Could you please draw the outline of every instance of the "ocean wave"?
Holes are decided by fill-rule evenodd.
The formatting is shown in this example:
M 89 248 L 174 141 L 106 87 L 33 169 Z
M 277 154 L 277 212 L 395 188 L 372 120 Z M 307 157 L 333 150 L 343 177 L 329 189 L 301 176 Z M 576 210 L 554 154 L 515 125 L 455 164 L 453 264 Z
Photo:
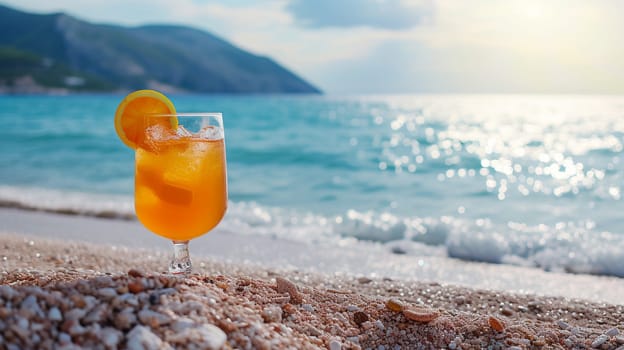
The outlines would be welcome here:
M 102 195 L 87 193 L 37 188 L 31 188 L 4 186 L 0 186 L 0 207 L 4 207 L 69 215 L 78 215 L 105 218 L 130 220 L 135 218 L 133 201 L 131 197 L 119 195 Z
M 371 211 L 363 212 L 352 210 L 333 216 L 327 216 L 301 212 L 286 208 L 268 207 L 252 202 L 231 202 L 226 216 L 219 227 L 225 231 L 267 236 L 310 243 L 332 243 L 343 246 L 354 244 L 366 245 L 371 244 L 387 246 L 389 252 L 419 256 L 441 256 L 472 261 L 533 267 L 551 271 L 615 276 L 624 277 L 624 232 L 600 232 L 593 221 L 563 222 L 552 225 L 530 225 L 515 222 L 503 223 L 492 222 L 489 218 L 470 220 L 447 216 L 437 218 L 427 217 L 403 217 L 391 214 Z M 117 219 L 135 219 L 132 196 L 93 194 L 46 189 L 0 186 L 0 206 L 57 213 Z

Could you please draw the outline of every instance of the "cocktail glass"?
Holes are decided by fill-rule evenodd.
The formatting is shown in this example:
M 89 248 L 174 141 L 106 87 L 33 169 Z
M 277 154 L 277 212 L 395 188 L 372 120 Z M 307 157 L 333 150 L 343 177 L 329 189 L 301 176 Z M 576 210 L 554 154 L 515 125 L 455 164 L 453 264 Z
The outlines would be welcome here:
M 191 273 L 192 267 L 188 246 L 190 240 L 205 234 L 214 228 L 224 216 L 227 206 L 227 178 L 223 123 L 221 113 L 179 113 L 163 115 L 144 115 L 144 124 L 149 126 L 145 131 L 144 140 L 137 146 L 135 156 L 135 208 L 138 219 L 149 231 L 173 241 L 174 252 L 169 267 L 170 274 L 185 275 Z

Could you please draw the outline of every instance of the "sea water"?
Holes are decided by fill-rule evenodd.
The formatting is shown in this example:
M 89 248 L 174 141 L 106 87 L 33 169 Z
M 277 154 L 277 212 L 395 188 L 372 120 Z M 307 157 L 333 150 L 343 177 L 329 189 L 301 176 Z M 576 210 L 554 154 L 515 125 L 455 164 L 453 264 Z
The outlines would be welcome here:
M 225 126 L 230 204 L 220 229 L 312 243 L 379 247 L 395 254 L 441 256 L 483 262 L 527 266 L 556 271 L 624 276 L 624 96 L 434 95 L 407 95 L 401 96 L 171 95 L 178 112 L 222 112 Z M 9 206 L 119 218 L 133 218 L 134 153 L 118 140 L 113 123 L 114 113 L 122 95 L 71 95 L 67 96 L 0 96 L 0 204 Z

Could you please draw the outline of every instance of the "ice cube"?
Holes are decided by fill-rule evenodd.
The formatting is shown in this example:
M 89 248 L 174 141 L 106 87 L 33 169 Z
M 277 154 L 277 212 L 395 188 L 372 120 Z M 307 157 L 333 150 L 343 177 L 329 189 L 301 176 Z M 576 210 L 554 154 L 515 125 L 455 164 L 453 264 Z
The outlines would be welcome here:
M 150 197 L 148 191 L 150 192 L 152 197 L 156 197 L 161 201 L 179 205 L 186 205 L 190 203 L 193 197 L 192 188 L 193 183 L 189 183 L 186 174 L 180 174 L 180 169 L 176 172 L 169 170 L 163 168 L 159 157 L 144 157 L 137 162 L 136 174 L 137 182 L 137 196 L 139 193 L 138 189 L 146 189 L 141 191 L 145 198 Z
M 151 152 L 156 153 L 161 152 L 163 149 L 164 142 L 170 141 L 176 137 L 173 130 L 163 125 L 156 124 L 150 126 L 145 129 L 144 140 L 138 144 L 139 146 Z
M 193 136 L 193 134 L 183 127 L 185 126 L 179 125 L 176 131 L 176 135 L 178 138 L 191 137 Z
M 206 126 L 199 131 L 198 136 L 199 137 L 203 139 L 214 140 L 224 139 L 223 138 L 224 136 L 223 129 L 219 127 L 213 126 Z
M 168 131 L 163 125 L 155 124 L 156 125 L 151 125 L 145 130 L 146 138 L 149 140 L 159 141 L 164 139 L 170 137 L 169 129 Z

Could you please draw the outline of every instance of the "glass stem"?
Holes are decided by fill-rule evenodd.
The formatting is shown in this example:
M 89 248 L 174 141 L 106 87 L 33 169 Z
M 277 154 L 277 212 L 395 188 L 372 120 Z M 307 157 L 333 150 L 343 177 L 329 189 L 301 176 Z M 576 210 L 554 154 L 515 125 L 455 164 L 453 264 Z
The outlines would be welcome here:
M 192 267 L 188 246 L 189 240 L 185 241 L 172 241 L 174 250 L 172 260 L 169 266 L 169 273 L 177 275 L 186 275 L 191 273 Z

